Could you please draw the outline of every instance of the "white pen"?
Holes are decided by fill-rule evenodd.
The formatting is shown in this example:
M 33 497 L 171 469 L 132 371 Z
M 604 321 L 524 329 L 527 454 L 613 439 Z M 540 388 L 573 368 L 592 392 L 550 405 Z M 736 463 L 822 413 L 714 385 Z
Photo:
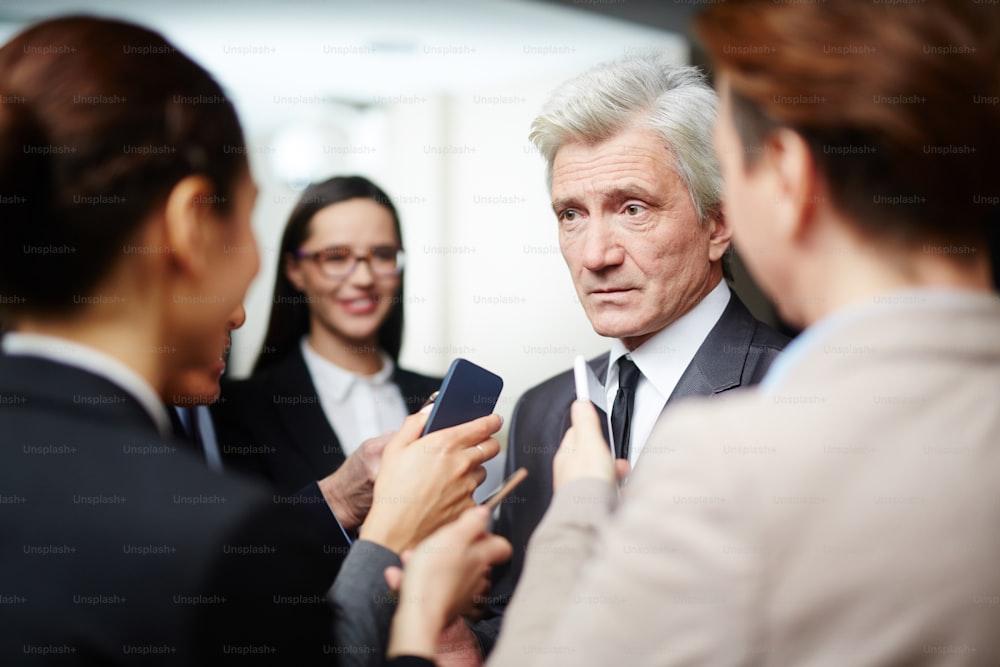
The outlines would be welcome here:
M 582 355 L 578 355 L 574 361 L 574 373 L 576 389 L 576 396 L 577 400 L 581 400 L 590 401 L 590 396 L 588 380 L 586 360 Z

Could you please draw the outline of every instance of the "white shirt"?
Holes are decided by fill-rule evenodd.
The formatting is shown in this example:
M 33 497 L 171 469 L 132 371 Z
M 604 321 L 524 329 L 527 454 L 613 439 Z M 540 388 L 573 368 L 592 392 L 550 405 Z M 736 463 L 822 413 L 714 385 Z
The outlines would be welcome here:
M 303 356 L 317 391 L 320 404 L 329 423 L 333 429 L 346 456 L 350 456 L 365 440 L 399 428 L 409 413 L 399 387 L 391 379 L 394 369 L 394 363 L 388 355 L 381 353 L 383 368 L 372 376 L 361 376 L 340 367 L 315 352 L 305 336 L 300 343 Z
M 170 420 L 163 403 L 151 386 L 143 377 L 119 360 L 94 348 L 61 338 L 42 334 L 10 332 L 2 337 L 2 351 L 8 355 L 34 356 L 83 370 L 106 379 L 128 393 L 148 412 L 162 437 L 169 438 L 171 433 Z
M 641 374 L 636 390 L 630 425 L 629 464 L 634 466 L 657 420 L 679 380 L 712 329 L 720 318 L 729 302 L 731 294 L 725 280 L 720 280 L 719 284 L 693 308 L 630 353 L 619 339 L 613 341 L 609 355 L 609 364 L 605 385 L 609 433 L 613 432 L 610 423 L 613 403 L 618 390 L 618 359 L 626 355 L 635 363 Z

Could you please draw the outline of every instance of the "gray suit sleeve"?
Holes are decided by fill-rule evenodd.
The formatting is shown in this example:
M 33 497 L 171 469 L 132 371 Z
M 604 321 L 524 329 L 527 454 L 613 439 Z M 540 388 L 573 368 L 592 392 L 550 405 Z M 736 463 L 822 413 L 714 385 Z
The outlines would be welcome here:
M 330 591 L 335 612 L 334 623 L 335 646 L 341 653 L 337 658 L 337 664 L 353 667 L 376 667 L 384 665 L 392 617 L 396 608 L 396 595 L 389 590 L 384 577 L 385 567 L 401 565 L 399 557 L 393 552 L 377 544 L 364 540 L 359 540 L 353 544 Z

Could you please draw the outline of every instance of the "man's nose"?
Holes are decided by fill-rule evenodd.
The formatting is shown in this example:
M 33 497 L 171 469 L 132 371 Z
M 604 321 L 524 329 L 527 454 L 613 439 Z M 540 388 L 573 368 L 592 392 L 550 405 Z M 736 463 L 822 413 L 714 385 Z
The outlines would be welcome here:
M 585 269 L 595 272 L 619 265 L 624 261 L 624 250 L 621 246 L 610 223 L 601 217 L 594 217 L 589 222 L 584 231 L 585 236 L 584 243 L 583 261 Z

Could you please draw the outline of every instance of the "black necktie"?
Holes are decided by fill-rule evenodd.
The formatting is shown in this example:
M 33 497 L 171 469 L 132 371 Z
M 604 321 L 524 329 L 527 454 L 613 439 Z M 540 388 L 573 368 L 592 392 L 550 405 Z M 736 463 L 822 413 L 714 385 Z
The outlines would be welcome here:
M 629 358 L 622 357 L 617 362 L 619 371 L 618 382 L 618 390 L 614 402 L 612 411 L 611 422 L 616 458 L 628 460 L 629 454 L 629 443 L 631 420 L 634 405 L 635 393 L 641 373 L 635 364 Z

